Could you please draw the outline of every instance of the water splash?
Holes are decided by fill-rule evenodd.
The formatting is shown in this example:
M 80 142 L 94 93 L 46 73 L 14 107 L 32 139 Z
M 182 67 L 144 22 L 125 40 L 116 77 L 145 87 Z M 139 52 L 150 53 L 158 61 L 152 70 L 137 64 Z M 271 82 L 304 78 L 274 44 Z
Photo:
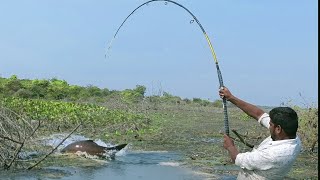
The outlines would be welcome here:
M 176 162 L 160 162 L 159 165 L 164 166 L 169 166 L 176 167 L 180 166 L 180 163 Z
M 62 134 L 54 134 L 48 137 L 45 137 L 41 140 L 43 145 L 48 146 L 55 147 L 69 134 L 60 133 Z M 90 139 L 86 137 L 81 135 L 75 135 L 74 134 L 67 138 L 57 149 L 59 153 L 63 148 L 64 148 L 70 144 L 79 141 L 88 140 Z M 128 148 L 127 146 L 119 151 L 109 151 L 105 153 L 106 158 L 109 158 L 111 156 L 122 156 L 126 155 L 126 151 Z M 105 142 L 100 139 L 97 139 L 93 141 L 100 146 L 108 147 L 112 147 L 115 146 L 115 145 L 108 142 Z M 97 158 L 97 157 L 90 155 L 84 152 L 80 152 L 76 155 L 83 156 L 89 158 Z
M 59 144 L 68 134 L 61 133 L 59 134 L 52 134 L 51 136 L 42 138 L 42 144 L 44 144 L 46 146 L 50 146 L 55 147 L 59 145 Z M 68 145 L 74 142 L 79 141 L 85 140 L 89 140 L 89 139 L 81 135 L 72 135 L 64 141 L 57 149 L 60 150 L 64 148 Z

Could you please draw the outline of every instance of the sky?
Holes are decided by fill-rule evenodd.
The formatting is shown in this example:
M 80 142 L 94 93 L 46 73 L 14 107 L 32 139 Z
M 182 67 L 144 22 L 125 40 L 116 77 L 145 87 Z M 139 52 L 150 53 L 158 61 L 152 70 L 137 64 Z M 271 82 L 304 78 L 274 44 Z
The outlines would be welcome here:
M 134 89 L 138 84 L 147 87 L 147 95 L 160 95 L 164 92 L 183 98 L 200 98 L 212 101 L 219 99 L 218 93 L 219 83 L 215 64 L 205 37 L 196 22 L 192 22 L 192 16 L 182 8 L 172 3 L 152 2 L 140 8 L 128 19 L 112 42 L 111 49 L 107 50 L 116 31 L 125 18 L 136 8 L 146 1 L 140 0 L 67 0 L 12 0 L 8 1 L 0 0 L 0 77 L 8 77 L 15 75 L 22 79 L 47 79 L 56 78 L 65 80 L 72 85 L 86 86 L 91 85 L 112 90 Z M 204 28 L 215 50 L 225 86 L 237 97 L 256 105 L 277 106 L 283 103 L 298 105 L 318 105 L 318 0 L 263 0 L 259 1 L 249 0 L 238 1 L 234 0 L 175 0 L 195 15 Z

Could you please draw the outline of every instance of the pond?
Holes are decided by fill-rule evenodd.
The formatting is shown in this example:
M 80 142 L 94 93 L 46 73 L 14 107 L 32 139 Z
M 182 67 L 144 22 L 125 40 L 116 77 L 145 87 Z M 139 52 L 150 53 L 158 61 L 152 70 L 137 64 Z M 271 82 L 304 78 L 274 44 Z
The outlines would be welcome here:
M 101 162 L 94 166 L 86 166 L 80 163 L 78 167 L 52 167 L 36 170 L 17 172 L 5 172 L 0 174 L 0 179 L 11 180 L 27 180 L 50 179 L 73 180 L 89 180 L 87 179 L 102 180 L 108 179 L 117 180 L 123 180 L 127 179 L 134 180 L 151 180 L 149 179 L 158 180 L 169 179 L 176 180 L 192 180 L 215 179 L 214 175 L 198 173 L 186 168 L 180 166 L 179 158 L 179 154 L 168 152 L 127 152 L 125 155 L 117 156 L 115 160 L 107 161 L 102 164 Z
M 36 180 L 49 179 L 72 180 L 85 180 L 89 179 L 98 180 L 106 179 L 119 180 L 164 180 L 205 180 L 220 179 L 227 180 L 236 179 L 236 175 L 240 168 L 231 164 L 218 164 L 208 166 L 209 169 L 202 171 L 192 168 L 189 163 L 185 161 L 185 156 L 179 153 L 170 151 L 141 151 L 133 150 L 130 144 L 120 151 L 116 153 L 115 159 L 103 159 L 89 156 L 77 155 L 71 155 L 61 154 L 59 150 L 76 141 L 86 140 L 89 138 L 79 135 L 72 135 L 63 143 L 59 147 L 55 153 L 48 157 L 45 161 L 41 163 L 42 168 L 22 171 L 0 171 L 0 180 Z M 291 180 L 292 178 L 301 179 L 309 176 L 312 180 L 312 177 L 318 177 L 318 173 L 314 169 L 318 169 L 316 157 L 312 158 L 306 153 L 301 153 L 294 165 L 293 169 L 289 175 Z M 38 142 L 50 147 L 56 147 L 66 136 L 66 134 L 55 134 L 49 137 L 41 138 Z M 94 141 L 101 146 L 113 146 L 115 145 L 98 139 Z M 21 157 L 30 155 L 34 158 L 35 152 L 25 152 Z M 43 152 L 40 156 L 44 155 Z
M 89 180 L 87 179 L 102 180 L 108 179 L 117 180 L 124 180 L 128 179 L 133 180 L 164 180 L 162 179 L 171 180 L 192 180 L 215 179 L 222 179 L 215 175 L 197 172 L 184 166 L 181 155 L 175 152 L 159 151 L 131 151 L 129 147 L 124 149 L 116 153 L 116 157 L 112 160 L 108 159 L 95 159 L 80 157 L 75 157 L 67 159 L 66 163 L 61 162 L 64 165 L 58 166 L 51 166 L 44 168 L 27 171 L 21 171 L 15 172 L 9 171 L 1 172 L 0 179 L 9 180 L 29 180 L 50 179 L 73 180 Z M 86 138 L 78 135 L 74 135 L 67 139 L 53 156 L 55 158 L 66 156 L 59 153 L 59 150 L 71 143 L 80 140 L 85 140 Z M 53 146 L 60 142 L 64 135 L 55 135 L 43 140 L 46 145 L 51 145 Z M 100 145 L 109 146 L 110 144 L 97 139 L 95 142 Z M 235 179 L 235 177 L 228 177 L 228 179 Z

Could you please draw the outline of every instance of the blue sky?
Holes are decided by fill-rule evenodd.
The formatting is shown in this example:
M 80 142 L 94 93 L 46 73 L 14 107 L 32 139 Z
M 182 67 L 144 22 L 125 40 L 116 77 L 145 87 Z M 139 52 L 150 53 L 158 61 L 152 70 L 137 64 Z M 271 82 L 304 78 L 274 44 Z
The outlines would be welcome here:
M 155 2 L 141 8 L 127 20 L 113 43 L 106 59 L 105 56 L 107 48 L 118 27 L 129 13 L 145 1 L 139 0 L 71 0 L 65 1 L 31 0 L 0 1 L 0 77 L 9 77 L 15 73 L 19 78 L 38 79 L 50 79 L 54 77 L 65 80 L 72 84 L 85 86 L 92 85 L 113 90 L 133 89 L 137 85 L 146 85 L 148 94 L 158 95 L 163 91 L 185 98 L 200 98 L 212 100 L 220 99 L 217 92 L 219 84 L 213 58 L 204 36 L 196 23 L 190 23 L 192 17 L 181 8 L 171 3 Z M 198 19 L 206 31 L 216 52 L 225 85 L 238 97 L 254 104 L 276 106 L 291 100 L 295 104 L 318 104 L 318 2 L 314 0 L 270 0 L 254 1 L 244 0 L 240 1 L 232 0 L 204 0 L 198 1 L 176 0 L 190 10 Z

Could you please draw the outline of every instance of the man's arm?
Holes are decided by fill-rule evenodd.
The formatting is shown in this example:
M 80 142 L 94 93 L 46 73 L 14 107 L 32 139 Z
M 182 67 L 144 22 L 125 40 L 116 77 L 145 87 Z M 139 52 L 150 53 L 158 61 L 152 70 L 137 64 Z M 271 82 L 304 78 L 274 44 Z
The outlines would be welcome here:
M 264 111 L 256 106 L 246 102 L 238 98 L 231 94 L 231 92 L 225 87 L 221 87 L 219 91 L 219 94 L 221 98 L 225 98 L 232 103 L 238 107 L 242 110 L 247 114 L 257 120 L 265 113 Z
M 228 150 L 230 156 L 233 163 L 235 163 L 235 160 L 237 156 L 239 153 L 239 152 L 235 146 L 233 141 L 230 137 L 225 134 L 224 137 L 224 143 L 223 145 L 226 150 Z

